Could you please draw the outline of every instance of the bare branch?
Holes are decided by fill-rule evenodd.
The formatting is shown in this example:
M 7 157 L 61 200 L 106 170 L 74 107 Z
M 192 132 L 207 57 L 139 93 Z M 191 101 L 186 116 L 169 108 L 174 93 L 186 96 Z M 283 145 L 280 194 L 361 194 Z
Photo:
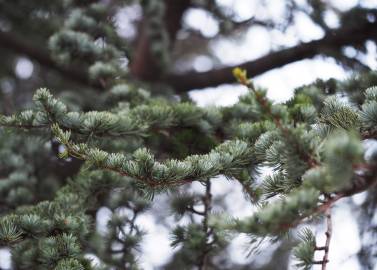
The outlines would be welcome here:
M 332 235 L 332 228 L 331 211 L 331 207 L 330 207 L 326 210 L 325 214 L 326 216 L 327 230 L 325 234 L 326 236 L 326 241 L 324 249 L 324 254 L 322 262 L 322 270 L 326 270 L 327 262 L 328 264 L 329 251 L 330 243 Z
M 213 233 L 213 229 L 209 227 L 208 222 L 208 217 L 211 211 L 212 207 L 211 202 L 212 204 L 211 183 L 209 179 L 206 183 L 206 187 L 205 194 L 203 197 L 204 209 L 204 216 L 202 221 L 203 227 L 203 231 L 205 235 L 205 244 L 206 248 L 204 250 L 199 259 L 198 265 L 198 269 L 201 270 L 206 270 L 207 268 L 208 259 L 208 255 L 211 250 L 211 246 L 214 242 L 208 242 L 208 240 Z
M 313 57 L 317 55 L 331 55 L 334 50 L 338 50 L 344 46 L 351 45 L 358 45 L 362 44 L 369 39 L 377 40 L 377 22 L 368 22 L 360 24 L 353 28 L 342 28 L 329 32 L 321 39 L 301 44 L 275 52 L 269 54 L 252 61 L 247 62 L 237 65 L 211 70 L 207 72 L 190 72 L 183 74 L 171 74 L 165 77 L 165 83 L 169 84 L 179 93 L 183 93 L 193 89 L 197 89 L 235 82 L 232 71 L 235 67 L 240 67 L 247 70 L 249 76 L 256 76 L 272 69 L 280 67 L 290 63 L 304 59 Z

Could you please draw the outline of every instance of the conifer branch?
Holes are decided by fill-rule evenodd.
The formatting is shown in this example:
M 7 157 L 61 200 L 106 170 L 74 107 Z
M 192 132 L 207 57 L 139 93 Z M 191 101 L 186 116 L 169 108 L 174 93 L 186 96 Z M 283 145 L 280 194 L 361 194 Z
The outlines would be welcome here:
M 140 183 L 142 188 L 162 189 L 206 179 L 206 194 L 203 198 L 204 212 L 198 211 L 194 208 L 194 203 L 189 200 L 184 210 L 203 217 L 202 229 L 205 237 L 205 248 L 200 250 L 200 267 L 205 270 L 208 255 L 217 241 L 214 229 L 223 228 L 208 220 L 211 204 L 211 199 L 209 179 L 222 173 L 230 178 L 245 179 L 252 176 L 253 166 L 263 163 L 278 168 L 278 173 L 263 182 L 262 196 L 286 195 L 281 199 L 266 205 L 252 217 L 232 224 L 229 228 L 259 236 L 274 235 L 290 229 L 316 215 L 328 212 L 333 204 L 338 200 L 368 189 L 377 183 L 377 165 L 372 161 L 366 162 L 363 158 L 364 152 L 359 134 L 336 130 L 323 135 L 308 136 L 309 125 L 293 126 L 286 124 L 284 116 L 287 108 L 272 105 L 260 91 L 249 85 L 252 91 L 231 109 L 253 107 L 252 113 L 247 114 L 246 120 L 251 116 L 259 122 L 250 124 L 242 122 L 229 133 L 233 139 L 220 144 L 207 154 L 201 155 L 192 155 L 180 160 L 169 159 L 162 162 L 157 161 L 148 149 L 140 148 L 131 155 L 107 152 L 90 146 L 86 143 L 75 143 L 71 138 L 71 129 L 67 127 L 67 110 L 65 105 L 52 97 L 46 90 L 39 90 L 34 98 L 37 109 L 33 111 L 25 111 L 15 116 L 2 118 L 2 123 L 21 127 L 34 124 L 43 125 L 52 131 L 53 135 L 66 150 L 61 153 L 61 157 L 71 156 L 86 161 L 95 168 L 115 172 L 119 175 L 126 176 L 125 181 L 131 178 Z M 377 96 L 377 89 L 369 89 L 366 93 L 366 100 L 360 112 L 330 99 L 325 102 L 320 117 L 322 125 L 331 129 L 361 127 L 360 132 L 373 128 L 374 103 Z M 323 247 L 314 246 L 312 237 L 307 233 L 304 242 L 297 251 L 297 255 L 307 264 L 327 264 L 328 256 L 329 242 Z M 16 227 L 7 227 L 3 229 L 3 241 L 19 243 L 31 237 Z M 80 123 L 75 127 L 84 130 L 89 137 L 101 130 L 107 132 L 110 127 L 106 124 L 109 119 L 105 118 L 101 121 L 92 121 L 93 129 L 88 129 Z M 189 236 L 197 231 L 197 227 L 193 226 L 187 229 L 178 227 L 176 243 L 187 241 Z M 308 162 L 307 153 L 313 153 L 313 148 L 307 146 L 323 144 L 324 153 L 314 163 Z M 127 223 L 131 227 L 129 232 L 124 231 L 120 223 L 114 224 L 114 230 L 121 230 L 124 236 L 140 232 L 132 230 L 134 220 Z M 191 112 L 196 110 L 193 104 L 171 118 L 189 116 Z M 324 250 L 326 257 L 321 261 L 313 261 L 312 256 L 316 250 Z M 241 73 L 237 77 L 244 85 L 248 84 L 246 76 Z M 126 253 L 126 249 L 116 250 L 109 249 L 110 253 Z M 158 112 L 156 117 L 151 117 L 151 123 L 163 118 Z M 113 236 L 116 241 L 125 246 L 126 242 L 121 238 Z M 201 119 L 205 116 L 201 113 L 190 119 Z M 61 231 L 54 228 L 51 234 L 56 235 Z M 324 200 L 320 200 L 321 194 L 329 194 Z M 107 264 L 117 264 L 108 259 Z M 170 120 L 166 123 L 172 123 L 176 120 Z M 31 236 L 39 233 L 35 231 Z M 170 126 L 165 123 L 163 127 Z M 326 239 L 330 241 L 331 235 Z M 303 163 L 302 167 L 297 165 Z
M 328 214 L 331 210 L 332 205 L 336 203 L 339 200 L 344 198 L 353 196 L 354 195 L 367 190 L 377 185 L 377 169 L 376 164 L 372 166 L 368 166 L 369 170 L 365 171 L 363 176 L 361 177 L 355 173 L 354 180 L 354 185 L 345 190 L 337 192 L 334 196 L 327 196 L 326 200 L 316 207 L 311 210 L 308 214 L 304 215 L 298 220 L 289 224 L 284 224 L 283 228 L 286 229 L 297 227 L 300 224 L 307 218 L 313 215 L 325 214 L 327 225 L 329 228 L 329 221 L 331 221 L 331 214 L 330 219 Z M 325 246 L 316 248 L 318 250 L 327 250 L 326 244 Z M 330 235 L 332 231 L 331 223 L 330 224 Z M 330 239 L 331 241 L 331 234 Z
M 299 145 L 296 141 L 292 140 L 292 135 L 289 129 L 283 125 L 282 121 L 280 117 L 277 113 L 274 114 L 271 109 L 271 105 L 266 98 L 262 93 L 257 91 L 252 81 L 247 78 L 247 71 L 241 69 L 238 67 L 233 70 L 233 74 L 238 81 L 243 85 L 247 87 L 248 89 L 254 93 L 256 99 L 268 117 L 273 120 L 278 129 L 282 130 L 281 131 L 289 142 L 295 145 L 297 152 L 303 160 L 304 160 L 308 163 L 309 169 L 318 165 L 317 161 L 311 157 L 309 153 L 302 152 Z
M 57 124 L 52 126 L 52 130 L 59 142 L 66 146 L 66 151 L 62 156 L 70 155 L 74 157 L 85 161 L 89 161 L 98 168 L 116 172 L 121 175 L 131 177 L 137 179 L 142 183 L 153 188 L 175 186 L 192 182 L 215 176 L 222 173 L 226 175 L 231 175 L 228 170 L 237 170 L 237 168 L 249 163 L 252 153 L 245 142 L 238 140 L 230 141 L 223 143 L 206 155 L 197 155 L 189 156 L 181 161 L 173 160 L 169 160 L 162 163 L 155 161 L 153 156 L 145 149 L 134 152 L 134 158 L 130 159 L 121 154 L 111 154 L 95 148 L 91 149 L 86 144 L 74 144 L 69 139 L 71 133 L 62 131 Z M 221 158 L 222 155 L 226 155 L 226 158 Z

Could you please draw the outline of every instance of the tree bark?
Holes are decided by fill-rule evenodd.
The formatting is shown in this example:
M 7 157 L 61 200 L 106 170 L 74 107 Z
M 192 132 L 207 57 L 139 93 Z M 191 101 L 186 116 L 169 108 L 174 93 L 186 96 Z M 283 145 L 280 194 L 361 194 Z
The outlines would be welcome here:
M 147 30 L 148 24 L 147 22 L 148 18 L 144 17 L 139 27 L 139 34 L 135 49 L 130 65 L 131 74 L 137 79 L 149 81 L 156 81 L 160 79 L 163 74 L 161 69 L 158 64 L 150 49 L 150 43 Z M 190 5 L 191 0 L 165 0 L 165 5 L 166 7 L 164 19 L 166 29 L 168 33 L 170 41 L 170 47 L 173 47 L 177 32 L 178 32 L 181 26 L 182 17 L 185 11 Z

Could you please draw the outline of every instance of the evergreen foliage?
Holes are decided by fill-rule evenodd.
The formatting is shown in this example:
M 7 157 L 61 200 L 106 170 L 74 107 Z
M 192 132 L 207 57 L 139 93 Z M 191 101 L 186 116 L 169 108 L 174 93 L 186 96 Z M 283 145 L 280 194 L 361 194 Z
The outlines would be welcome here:
M 223 175 L 248 187 L 245 191 L 257 201 L 262 202 L 262 207 L 250 218 L 225 222 L 215 215 L 208 224 L 210 216 L 208 198 L 203 199 L 204 211 L 195 210 L 200 200 L 193 194 L 178 196 L 173 200 L 172 209 L 182 217 L 187 212 L 204 217 L 206 230 L 196 222 L 186 227 L 179 226 L 173 230 L 172 246 L 183 244 L 181 257 L 194 265 L 204 250 L 208 254 L 224 246 L 223 230 L 249 234 L 255 237 L 281 237 L 302 222 L 322 213 L 337 199 L 366 189 L 375 182 L 375 163 L 371 160 L 365 160 L 362 139 L 363 134 L 374 134 L 373 118 L 368 117 L 376 95 L 376 88 L 368 88 L 365 92 L 365 100 L 360 109 L 350 104 L 337 100 L 335 96 L 326 98 L 314 124 L 306 123 L 306 117 L 295 119 L 291 115 L 297 115 L 299 107 L 315 106 L 304 90 L 298 91 L 288 104 L 274 104 L 267 99 L 264 91 L 256 90 L 250 81 L 242 79 L 251 91 L 232 107 L 216 110 L 216 118 L 213 109 L 196 108 L 194 104 L 172 102 L 146 106 L 141 104 L 125 111 L 109 112 L 69 112 L 65 104 L 52 96 L 47 89 L 39 89 L 34 96 L 35 107 L 11 116 L 2 116 L 0 124 L 14 132 L 38 130 L 41 134 L 50 133 L 63 148 L 59 155 L 63 158 L 76 158 L 86 162 L 85 170 L 57 193 L 54 200 L 41 202 L 34 206 L 21 207 L 13 213 L 3 216 L 1 220 L 1 241 L 5 244 L 15 246 L 13 251 L 22 268 L 29 267 L 35 262 L 42 269 L 47 268 L 63 269 L 69 265 L 74 269 L 84 269 L 90 266 L 83 253 L 83 245 L 92 238 L 98 255 L 111 265 L 125 263 L 136 268 L 136 259 L 130 255 L 142 237 L 142 232 L 135 228 L 134 220 L 115 213 L 109 225 L 108 236 L 93 235 L 92 223 L 87 211 L 93 206 L 93 194 L 110 192 L 121 188 L 120 194 L 109 197 L 109 208 L 114 209 L 123 204 L 137 215 L 148 207 L 149 201 L 144 201 L 145 194 L 163 191 L 198 180 L 208 187 L 213 176 Z M 228 140 L 221 142 L 207 154 L 194 154 L 181 159 L 167 159 L 160 161 L 153 153 L 153 149 L 139 148 L 132 153 L 110 152 L 100 148 L 102 141 L 114 137 L 140 137 L 151 136 L 155 132 L 164 132 L 176 126 L 196 127 L 199 123 L 206 123 L 206 129 L 199 129 L 213 137 L 213 129 L 220 129 L 218 118 L 232 123 L 226 132 Z M 306 269 L 314 263 L 315 237 L 306 229 L 300 237 L 302 241 L 294 250 L 294 254 L 300 261 L 297 265 Z M 112 245 L 102 250 L 96 238 L 103 237 L 106 244 L 118 239 L 121 232 L 119 242 L 124 245 L 122 259 L 112 258 L 107 249 L 112 249 Z M 254 182 L 257 166 L 270 166 L 276 171 L 260 183 Z M 241 122 L 229 112 L 242 106 L 249 106 L 254 113 L 242 115 L 246 119 Z M 9 176 L 9 180 L 2 182 L 5 193 L 8 185 L 25 182 L 20 171 Z M 299 96 L 306 99 L 304 104 L 297 102 Z M 272 198 L 281 195 L 276 201 Z M 133 187 L 134 191 L 124 189 Z M 110 142 L 109 149 L 114 149 Z
M 40 88 L 35 91 L 30 105 L 15 112 L 0 114 L 0 160 L 2 164 L 0 186 L 0 246 L 11 248 L 13 269 L 61 270 L 118 269 L 142 269 L 139 259 L 141 244 L 147 232 L 138 223 L 138 218 L 159 202 L 156 194 L 163 194 L 177 225 L 170 229 L 171 245 L 176 251 L 165 269 L 237 269 L 225 255 L 233 237 L 244 234 L 250 238 L 250 250 L 258 249 L 262 241 L 283 242 L 295 238 L 290 254 L 297 268 L 306 270 L 319 263 L 325 268 L 329 258 L 331 231 L 331 207 L 340 199 L 373 189 L 377 181 L 376 153 L 368 153 L 364 142 L 377 139 L 377 73 L 372 71 L 361 73 L 345 81 L 322 80 L 297 88 L 290 100 L 278 105 L 267 98 L 267 90 L 256 87 L 244 69 L 233 69 L 234 80 L 249 90 L 234 105 L 226 107 L 199 107 L 186 96 L 173 95 L 166 85 L 156 85 L 135 81 L 120 60 L 134 53 L 116 31 L 115 21 L 104 1 L 83 1 L 65 0 L 55 4 L 39 1 L 42 8 L 33 15 L 43 22 L 43 11 L 50 10 L 51 14 L 65 13 L 52 26 L 46 38 L 51 59 L 61 71 L 71 67 L 84 71 L 87 76 L 84 80 L 88 87 L 107 89 L 106 93 L 83 89 L 86 102 L 54 89 Z M 165 80 L 171 66 L 171 32 L 165 24 L 169 1 L 141 1 L 140 6 L 148 20 L 144 22 L 151 47 L 148 53 L 158 60 L 156 64 Z M 213 209 L 224 202 L 214 196 L 214 187 L 221 179 L 217 176 L 223 176 L 233 183 L 242 187 L 246 200 L 256 208 L 255 213 L 243 218 L 234 218 L 231 213 L 218 213 Z M 313 231 L 303 226 L 316 224 L 327 221 L 326 243 L 320 247 Z M 350 16 L 360 16 L 369 27 L 366 15 L 374 16 L 377 11 L 358 8 L 341 17 L 344 26 L 351 23 Z M 321 1 L 310 1 L 316 8 L 309 16 L 326 29 L 323 17 L 326 8 Z M 97 228 L 98 211 L 102 208 L 111 212 L 106 229 L 102 231 Z M 196 5 L 210 9 L 217 17 L 226 16 L 205 1 L 195 1 Z M 237 27 L 235 21 L 220 26 L 223 34 Z M 191 183 L 200 183 L 201 191 L 188 189 Z M 267 167 L 273 172 L 261 177 L 261 171 Z M 323 259 L 316 261 L 315 256 L 322 252 Z M 0 7 L 12 4 L 0 0 Z M 91 255 L 98 259 L 98 264 L 93 263 Z M 139 1 L 124 1 L 131 5 Z M 358 39 L 352 45 L 359 45 Z

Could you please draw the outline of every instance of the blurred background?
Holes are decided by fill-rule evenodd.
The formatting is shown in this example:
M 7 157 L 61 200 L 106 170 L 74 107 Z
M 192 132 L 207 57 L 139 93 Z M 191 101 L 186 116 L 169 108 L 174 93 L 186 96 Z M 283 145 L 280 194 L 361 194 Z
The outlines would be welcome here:
M 119 39 L 123 53 L 116 63 L 124 71 L 126 80 L 140 82 L 148 89 L 160 94 L 164 92 L 178 94 L 194 101 L 200 106 L 228 106 L 237 102 L 239 96 L 247 92 L 246 88 L 235 84 L 231 74 L 232 68 L 239 65 L 247 69 L 255 84 L 268 90 L 268 97 L 277 102 L 284 102 L 292 96 L 295 88 L 322 79 L 348 80 L 360 72 L 369 72 L 377 69 L 377 0 L 209 0 L 183 1 L 165 0 L 165 16 L 139 1 L 98 1 L 109 8 L 107 16 L 115 28 L 115 40 Z M 72 107 L 85 110 L 99 109 L 95 97 L 100 98 L 108 86 L 90 79 L 84 71 L 91 66 L 90 60 L 85 59 L 80 63 L 61 63 L 54 55 L 50 37 L 62 27 L 68 27 L 67 19 L 70 15 L 63 1 L 44 1 L 0 0 L 0 108 L 2 113 L 9 114 L 30 106 L 31 96 L 38 87 L 48 87 Z M 362 193 L 336 204 L 334 215 L 334 235 L 331 245 L 329 269 L 355 270 L 362 269 L 375 269 L 376 245 L 375 234 L 364 230 L 371 224 L 374 229 L 377 221 L 373 210 L 363 212 L 360 208 L 373 209 L 377 199 L 371 193 Z M 169 195 L 159 195 L 154 200 L 152 208 L 138 217 L 137 224 L 147 232 L 140 249 L 139 259 L 143 269 L 171 269 L 166 266 L 172 258 L 175 249 L 170 246 L 169 229 L 177 222 L 168 208 Z M 245 236 L 240 236 L 232 240 L 228 248 L 230 261 L 244 269 L 294 269 L 293 263 L 282 249 L 285 244 L 275 244 L 263 249 L 256 255 L 248 256 L 249 239 Z M 237 217 L 249 216 L 255 210 L 245 198 L 240 187 L 219 176 L 213 183 L 214 195 L 221 203 L 214 211 L 228 211 Z M 103 206 L 97 211 L 97 230 L 105 232 L 112 211 Z M 10 252 L 4 248 L 0 250 L 0 269 L 10 269 Z M 55 190 L 62 185 L 70 175 L 60 175 L 53 185 Z M 324 227 L 316 226 L 318 241 L 324 241 Z M 198 184 L 186 188 L 199 193 L 203 188 Z M 152 20 L 163 16 L 164 28 Z M 154 29 L 150 35 L 144 34 L 147 26 Z M 80 6 L 97 1 L 81 1 Z M 158 5 L 156 1 L 150 1 L 149 6 Z M 49 179 L 55 178 L 54 173 L 50 172 Z M 272 264 L 271 258 L 282 264 Z M 184 223 L 190 220 L 180 220 Z

